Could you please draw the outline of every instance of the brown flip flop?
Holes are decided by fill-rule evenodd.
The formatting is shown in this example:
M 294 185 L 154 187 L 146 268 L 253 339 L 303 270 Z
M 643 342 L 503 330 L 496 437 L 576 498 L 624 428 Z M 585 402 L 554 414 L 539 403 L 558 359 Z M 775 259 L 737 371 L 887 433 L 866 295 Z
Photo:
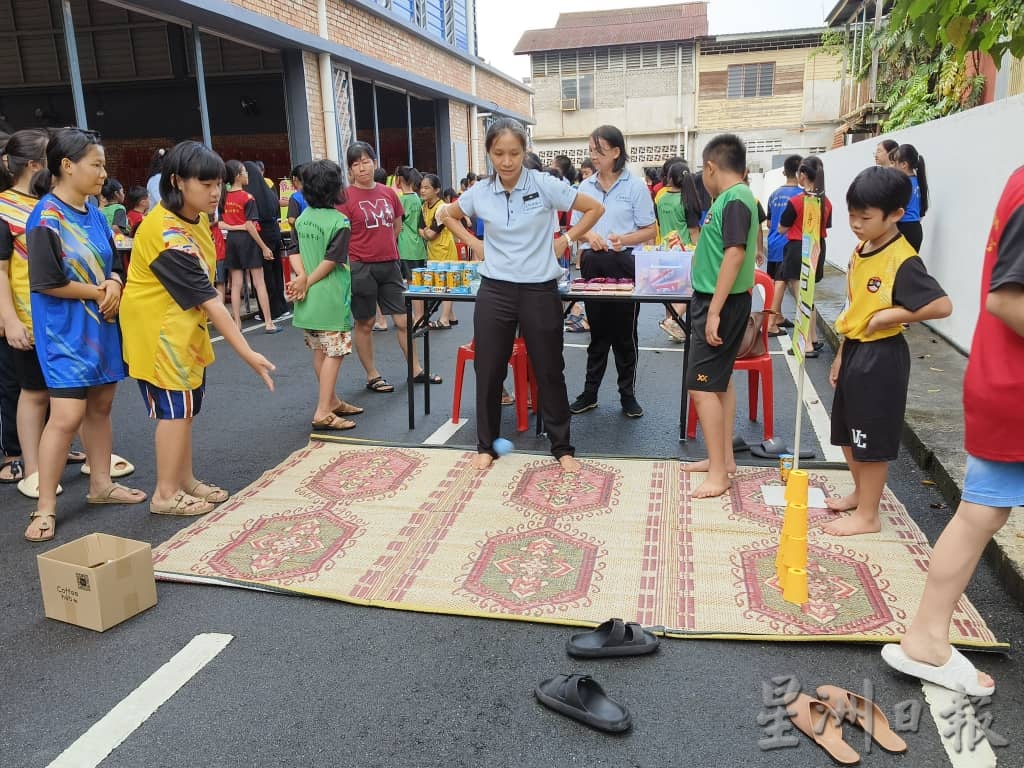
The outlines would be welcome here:
M 106 504 L 117 505 L 128 504 L 135 504 L 144 502 L 148 497 L 145 493 L 137 489 L 132 489 L 118 483 L 114 482 L 102 492 L 94 496 L 86 496 L 86 503 L 95 505 Z M 122 491 L 126 494 L 130 494 L 134 498 L 119 498 L 114 495 Z
M 40 537 L 31 537 L 26 534 L 24 536 L 25 540 L 34 543 L 40 543 L 52 540 L 55 534 L 55 525 L 56 519 L 54 513 L 43 513 L 36 510 L 30 514 L 30 519 L 41 518 L 49 518 L 49 520 L 45 520 L 39 524 Z
M 794 726 L 826 751 L 833 760 L 842 765 L 854 765 L 860 763 L 860 755 L 844 741 L 840 717 L 829 705 L 800 692 L 793 702 L 787 705 L 787 711 Z
M 828 702 L 838 715 L 861 728 L 873 738 L 883 750 L 893 753 L 901 753 L 907 750 L 906 742 L 894 732 L 882 710 L 872 701 L 862 696 L 834 685 L 824 685 L 817 688 L 817 695 L 823 702 Z

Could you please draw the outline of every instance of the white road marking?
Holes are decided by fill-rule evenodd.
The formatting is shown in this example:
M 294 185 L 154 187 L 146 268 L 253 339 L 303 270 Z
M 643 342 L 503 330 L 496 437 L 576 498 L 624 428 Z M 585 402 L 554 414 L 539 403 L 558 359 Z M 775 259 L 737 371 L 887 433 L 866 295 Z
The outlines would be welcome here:
M 464 425 L 469 421 L 465 418 L 461 418 L 457 423 L 453 423 L 450 419 L 446 420 L 436 431 L 424 440 L 422 444 L 427 445 L 443 445 Z
M 637 348 L 639 351 L 660 352 L 671 352 L 682 353 L 684 349 L 682 344 L 671 347 L 647 347 L 641 346 Z M 584 344 L 566 343 L 562 345 L 567 348 L 584 349 L 588 349 L 589 345 Z
M 164 703 L 228 645 L 233 639 L 233 635 L 208 633 L 196 636 L 180 651 L 87 731 L 50 764 L 48 768 L 94 768 L 150 717 Z
M 963 701 L 960 694 L 924 681 L 921 688 L 951 765 L 955 768 L 996 768 L 997 758 L 981 727 L 978 722 L 976 709 L 969 705 L 963 708 L 965 719 L 959 732 L 960 742 L 960 751 L 955 748 L 956 734 L 954 728 L 957 723 L 956 717 L 943 717 L 942 712 L 948 712 Z M 980 737 L 980 741 L 972 747 L 973 737 Z
M 248 334 L 259 329 L 265 328 L 265 324 L 261 323 L 243 329 L 241 333 Z M 211 338 L 211 343 L 215 343 L 224 339 L 223 335 Z M 291 318 L 286 318 L 276 323 L 280 325 L 288 321 Z
M 841 448 L 832 445 L 830 441 L 831 429 L 830 417 L 821 400 L 809 376 L 805 375 L 804 392 L 803 401 L 814 432 L 822 450 L 824 460 L 829 462 L 844 463 L 845 459 Z M 799 365 L 795 357 L 787 354 L 792 345 L 789 335 L 783 335 L 778 338 L 782 354 L 795 384 L 799 373 Z M 790 426 L 784 434 L 789 434 Z

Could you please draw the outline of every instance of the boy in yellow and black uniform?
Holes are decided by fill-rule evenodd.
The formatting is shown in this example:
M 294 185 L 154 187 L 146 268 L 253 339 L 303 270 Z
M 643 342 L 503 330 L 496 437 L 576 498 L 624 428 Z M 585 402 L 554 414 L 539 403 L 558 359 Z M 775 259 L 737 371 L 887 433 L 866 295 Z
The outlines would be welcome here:
M 858 174 L 846 194 L 851 228 L 861 242 L 851 257 L 847 276 L 848 304 L 835 323 L 836 331 L 844 337 L 829 375 L 835 389 L 832 413 L 831 443 L 841 446 L 854 479 L 855 491 L 847 497 L 828 500 L 828 507 L 835 513 L 854 510 L 852 515 L 825 526 L 824 531 L 838 536 L 871 533 L 881 530 L 878 507 L 886 480 L 888 462 L 897 458 L 902 430 L 910 372 L 909 348 L 903 336 L 904 324 L 945 317 L 952 312 L 951 302 L 897 226 L 912 193 L 908 177 L 890 168 L 872 167 Z

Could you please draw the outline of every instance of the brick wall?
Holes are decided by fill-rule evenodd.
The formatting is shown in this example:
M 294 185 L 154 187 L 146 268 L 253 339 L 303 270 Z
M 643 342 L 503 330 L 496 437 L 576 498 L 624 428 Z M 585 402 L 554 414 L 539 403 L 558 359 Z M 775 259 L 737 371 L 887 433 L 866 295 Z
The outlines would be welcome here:
M 311 154 L 314 159 L 321 159 L 327 156 L 325 127 L 322 108 L 318 58 L 316 54 L 309 52 L 303 52 L 303 64 L 305 80 L 307 107 L 311 145 Z
M 290 160 L 288 136 L 283 134 L 213 135 L 214 148 L 224 159 L 261 160 L 265 163 L 267 175 L 276 180 L 290 173 Z M 104 140 L 107 171 L 110 177 L 118 179 L 125 188 L 138 184 L 145 185 L 149 174 L 149 166 L 152 155 L 160 147 L 170 148 L 174 143 L 174 139 L 167 137 L 150 137 L 122 140 Z M 201 136 L 192 136 L 194 140 L 201 141 Z
M 388 62 L 404 70 L 468 93 L 472 93 L 472 76 L 470 63 L 427 41 L 353 4 L 337 0 L 328 0 L 328 23 L 330 39 L 375 59 Z M 270 17 L 311 33 L 318 34 L 316 0 L 230 0 L 235 5 Z M 523 114 L 530 114 L 530 94 L 525 88 L 477 68 L 477 94 L 480 98 L 495 102 L 504 108 Z M 315 57 L 307 53 L 304 57 L 308 90 L 312 79 L 317 81 Z M 319 104 L 319 89 L 315 99 L 309 98 L 310 105 Z M 313 63 L 313 76 L 310 75 L 310 55 Z M 316 141 L 314 137 L 314 156 L 318 155 Z M 322 134 L 322 123 L 315 135 Z M 311 132 L 315 124 L 311 115 Z

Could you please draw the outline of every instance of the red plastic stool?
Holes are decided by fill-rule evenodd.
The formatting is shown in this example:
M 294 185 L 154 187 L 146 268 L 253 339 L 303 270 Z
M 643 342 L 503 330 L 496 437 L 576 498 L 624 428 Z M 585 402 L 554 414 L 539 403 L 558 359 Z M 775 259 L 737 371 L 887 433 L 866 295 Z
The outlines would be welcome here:
M 516 400 L 515 404 L 517 417 L 517 431 L 522 432 L 529 428 L 529 410 L 536 412 L 537 390 L 524 339 L 517 337 L 514 342 L 513 349 L 509 362 L 513 370 L 514 391 Z M 475 359 L 475 341 L 459 346 L 456 364 L 456 374 L 452 410 L 452 422 L 457 423 L 459 419 L 465 366 L 468 361 Z

